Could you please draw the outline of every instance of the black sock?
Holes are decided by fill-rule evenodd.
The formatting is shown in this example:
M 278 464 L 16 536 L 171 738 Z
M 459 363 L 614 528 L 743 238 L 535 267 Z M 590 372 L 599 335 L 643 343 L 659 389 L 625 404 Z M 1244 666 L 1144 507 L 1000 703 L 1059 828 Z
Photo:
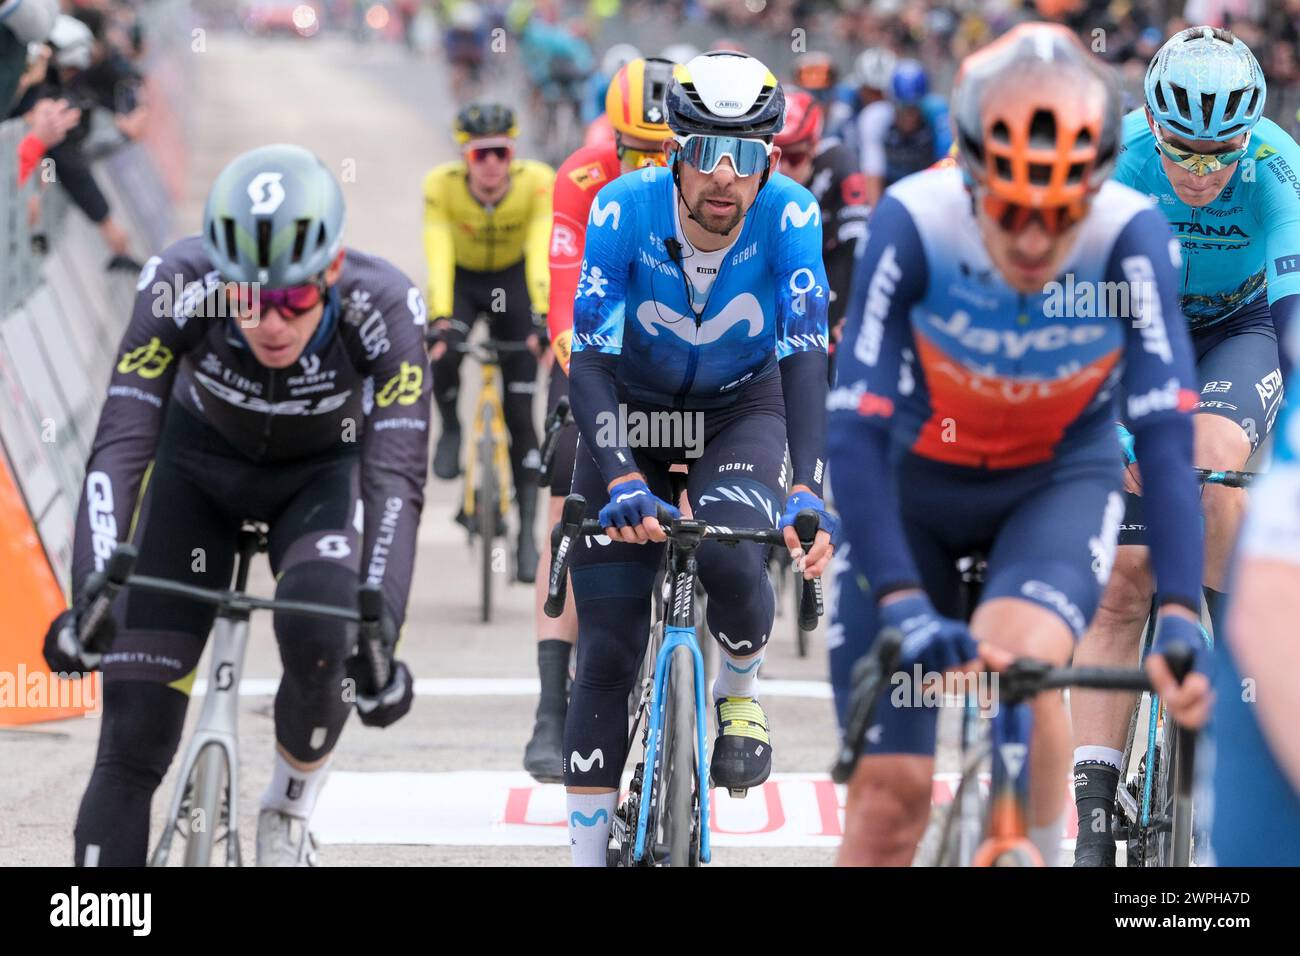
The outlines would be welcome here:
M 1078 830 L 1077 841 L 1082 842 L 1112 842 L 1112 823 L 1120 774 L 1116 768 L 1108 764 L 1096 761 L 1081 761 L 1074 766 L 1074 793 L 1078 816 Z
M 1216 643 L 1220 642 L 1224 639 L 1226 624 L 1226 614 L 1229 595 L 1223 592 L 1217 591 L 1205 586 L 1203 591 L 1211 624 L 1213 638 Z
M 538 707 L 538 715 L 548 713 L 563 716 L 567 710 L 567 682 L 572 644 L 556 639 L 546 639 L 539 642 L 537 647 L 541 694 Z

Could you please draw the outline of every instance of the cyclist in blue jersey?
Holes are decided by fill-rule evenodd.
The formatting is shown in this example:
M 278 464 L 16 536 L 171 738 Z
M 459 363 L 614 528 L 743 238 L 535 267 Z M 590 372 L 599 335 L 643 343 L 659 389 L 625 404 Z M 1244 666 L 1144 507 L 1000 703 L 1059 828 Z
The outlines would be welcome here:
M 647 643 L 652 588 L 665 537 L 656 517 L 658 507 L 672 514 L 667 471 L 675 462 L 689 464 L 688 495 L 694 517 L 716 525 L 785 527 L 786 542 L 806 577 L 817 577 L 830 560 L 833 523 L 823 503 L 828 286 L 823 266 L 820 212 L 812 193 L 776 171 L 781 151 L 771 143 L 783 124 L 784 94 L 768 67 L 745 54 L 712 51 L 677 67 L 665 100 L 668 167 L 647 167 L 604 186 L 591 206 L 574 312 L 569 394 L 580 437 L 572 486 L 607 529 L 608 540 L 585 539 L 572 559 L 572 587 L 579 625 L 577 664 L 564 734 L 564 772 L 573 863 L 603 866 L 627 743 L 626 703 Z M 699 548 L 699 578 L 709 595 L 707 625 L 719 643 L 720 665 L 713 691 L 718 730 L 711 761 L 712 776 L 719 787 L 741 790 L 760 785 L 770 774 L 772 750 L 767 718 L 757 698 L 756 678 L 773 620 L 774 602 L 762 546 L 720 547 L 706 540 Z M 790 524 L 803 507 L 819 511 L 823 529 L 805 556 Z M 635 422 L 669 423 L 668 431 L 651 429 L 649 440 L 636 438 Z M 785 453 L 787 440 L 794 472 L 790 495 L 786 495 Z
M 921 63 L 913 59 L 903 59 L 895 65 L 890 82 L 889 97 L 867 107 L 858 117 L 858 137 L 861 169 L 865 177 L 868 203 L 876 202 L 885 188 L 906 176 L 924 169 L 947 155 L 951 145 L 947 104 L 942 96 L 930 92 L 928 76 Z
M 1195 410 L 1195 465 L 1215 470 L 1241 469 L 1272 428 L 1284 397 L 1275 325 L 1288 319 L 1300 304 L 1300 151 L 1288 134 L 1263 116 L 1266 81 L 1250 49 L 1230 32 L 1195 26 L 1170 38 L 1151 61 L 1145 80 L 1145 107 L 1125 117 L 1124 142 L 1114 178 L 1154 199 L 1181 247 L 1180 299 L 1191 333 L 1200 395 Z M 1114 866 L 1116 850 L 1110 831 L 1125 741 L 1134 703 L 1133 696 L 1080 690 L 1070 696 L 1075 738 L 1075 797 L 1080 822 L 1076 866 Z M 1122 665 L 1135 659 L 1152 598 L 1144 512 L 1151 508 L 1154 495 L 1140 495 L 1149 484 L 1134 466 L 1126 478 L 1126 510 L 1113 579 L 1075 661 L 1099 665 Z M 1215 635 L 1222 635 L 1227 588 L 1227 568 L 1245 506 L 1244 490 L 1206 485 L 1202 496 L 1205 548 L 1203 591 Z M 1202 687 L 1194 711 L 1208 710 L 1208 683 L 1192 682 Z M 1183 720 L 1199 715 L 1175 712 Z
M 878 626 L 898 629 L 904 640 L 900 678 L 957 667 L 978 657 L 995 669 L 1023 655 L 1063 666 L 1087 626 L 1107 581 L 1122 509 L 1121 468 L 1112 424 L 1122 389 L 1147 478 L 1163 491 L 1150 505 L 1161 604 L 1157 656 L 1174 643 L 1196 649 L 1201 556 L 1192 455 L 1190 348 L 1177 300 L 1176 252 L 1163 219 L 1139 193 L 1106 180 L 1118 150 L 1121 115 L 1116 78 L 1063 26 L 1029 22 L 963 61 L 953 94 L 953 115 L 961 167 L 926 170 L 887 189 L 871 220 L 848 311 L 838 383 L 830 398 L 829 454 L 848 554 L 835 591 L 832 672 L 840 701 L 848 689 L 848 672 Z M 917 689 L 884 700 L 849 788 L 841 863 L 908 865 L 929 817 L 936 711 L 908 705 Z M 1069 728 L 1060 694 L 1050 692 L 1032 703 L 1030 835 L 1045 861 L 1052 862 L 1062 833 L 1063 780 L 1069 765 Z M 958 561 L 976 553 L 987 561 L 982 599 L 965 625 Z M 1116 283 L 1130 291 L 1130 309 L 1121 311 L 1076 291 Z
M 1216 863 L 1222 866 L 1300 866 L 1300 742 L 1293 730 L 1300 721 L 1300 643 L 1294 637 L 1300 612 L 1300 420 L 1294 406 L 1290 405 L 1279 415 L 1273 469 L 1256 487 L 1239 546 L 1227 635 L 1215 646 L 1218 659 L 1210 755 L 1202 764 L 1213 783 L 1212 799 L 1198 803 L 1212 819 L 1211 846 Z M 1279 327 L 1286 381 L 1295 383 L 1287 357 L 1297 351 L 1294 337 L 1288 342 L 1284 327 Z

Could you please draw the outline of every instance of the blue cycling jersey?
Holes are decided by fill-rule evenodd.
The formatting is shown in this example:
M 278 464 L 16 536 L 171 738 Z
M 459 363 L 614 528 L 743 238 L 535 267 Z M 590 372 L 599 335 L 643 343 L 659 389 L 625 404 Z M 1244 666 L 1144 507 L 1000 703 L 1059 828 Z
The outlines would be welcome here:
M 1121 151 L 1114 178 L 1150 196 L 1169 219 L 1182 248 L 1181 305 L 1193 332 L 1224 320 L 1265 292 L 1270 304 L 1300 291 L 1300 146 L 1274 122 L 1264 118 L 1255 126 L 1248 144 L 1248 151 L 1219 195 L 1204 207 L 1190 207 L 1177 197 L 1164 171 L 1158 149 L 1142 108 L 1125 116 Z
M 828 290 L 823 264 L 820 206 L 807 189 L 781 174 L 773 175 L 759 193 L 729 254 L 723 260 L 697 318 L 687 297 L 685 277 L 665 243 L 676 235 L 674 184 L 669 168 L 649 167 L 623 176 L 600 190 L 591 207 L 574 311 L 573 354 L 591 350 L 621 357 L 618 376 L 632 398 L 646 403 L 704 408 L 730 404 L 738 387 L 770 371 L 779 360 L 799 351 L 826 351 Z
M 622 176 L 599 191 L 591 206 L 574 309 L 571 376 L 572 407 L 582 436 L 608 481 L 632 467 L 631 450 L 598 441 L 596 416 L 622 401 L 679 409 L 711 409 L 733 405 L 748 388 L 780 370 L 786 410 L 789 444 L 795 482 L 819 491 L 823 476 L 828 290 L 823 260 L 820 205 L 808 190 L 779 173 L 770 177 L 747 212 L 734 243 L 722 255 L 704 293 L 685 274 L 714 259 L 707 253 L 692 263 L 697 252 L 677 239 L 677 195 L 671 168 L 650 167 Z

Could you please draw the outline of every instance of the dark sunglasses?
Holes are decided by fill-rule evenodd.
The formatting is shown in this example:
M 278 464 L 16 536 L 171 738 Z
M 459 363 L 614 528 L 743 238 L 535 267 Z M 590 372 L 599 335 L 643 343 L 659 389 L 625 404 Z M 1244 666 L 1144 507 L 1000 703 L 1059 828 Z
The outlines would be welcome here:
M 1041 208 L 1033 208 L 1010 202 L 986 193 L 983 198 L 984 210 L 1003 232 L 1020 232 L 1036 220 L 1048 234 L 1054 236 L 1060 235 L 1084 219 L 1088 211 L 1086 205 L 1082 203 L 1072 205 Z
M 468 151 L 470 162 L 479 163 L 485 161 L 490 155 L 501 161 L 508 161 L 513 153 L 512 148 L 507 146 L 492 146 L 488 147 L 475 147 Z

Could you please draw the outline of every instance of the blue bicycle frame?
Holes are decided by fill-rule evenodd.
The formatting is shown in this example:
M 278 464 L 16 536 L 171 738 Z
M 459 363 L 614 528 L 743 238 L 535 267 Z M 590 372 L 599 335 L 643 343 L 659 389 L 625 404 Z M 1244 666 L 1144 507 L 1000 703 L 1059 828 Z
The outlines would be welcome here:
M 705 761 L 705 730 L 707 714 L 704 692 L 704 660 L 697 640 L 695 627 L 669 626 L 665 627 L 665 638 L 656 659 L 650 713 L 649 738 L 643 779 L 653 786 L 666 704 L 670 660 L 676 648 L 684 646 L 691 651 L 693 662 L 693 680 L 696 706 L 697 756 L 697 770 L 700 801 L 700 861 L 707 864 L 711 857 L 708 821 L 708 771 Z M 651 800 L 643 798 L 640 803 L 633 858 L 639 863 L 644 857 Z M 656 794 L 656 800 L 664 800 L 664 794 Z

